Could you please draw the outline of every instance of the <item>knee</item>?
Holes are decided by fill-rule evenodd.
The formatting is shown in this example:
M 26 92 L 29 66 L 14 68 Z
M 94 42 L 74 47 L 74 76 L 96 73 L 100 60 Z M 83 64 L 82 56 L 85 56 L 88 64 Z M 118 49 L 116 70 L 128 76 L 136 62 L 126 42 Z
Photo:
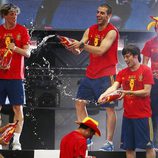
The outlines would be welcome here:
M 112 107 L 107 107 L 106 110 L 107 113 L 111 114 L 115 114 L 115 109 Z
M 15 114 L 19 115 L 23 115 L 23 107 L 21 106 L 13 106 L 13 110 Z
M 114 108 L 107 108 L 106 111 L 107 117 L 110 118 L 115 118 L 116 120 L 117 116 Z
M 81 109 L 85 108 L 85 107 L 87 103 L 85 100 L 77 100 L 75 103 L 76 110 L 77 109 Z

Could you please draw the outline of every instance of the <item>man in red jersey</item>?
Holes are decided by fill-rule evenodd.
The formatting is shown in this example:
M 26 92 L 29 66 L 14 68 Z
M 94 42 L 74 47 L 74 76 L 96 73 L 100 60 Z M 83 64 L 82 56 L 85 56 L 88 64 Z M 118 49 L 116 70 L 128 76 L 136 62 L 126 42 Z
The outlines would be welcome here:
M 85 158 L 86 154 L 87 144 L 86 142 L 87 138 L 91 138 L 94 136 L 92 135 L 100 136 L 101 134 L 99 129 L 98 128 L 98 122 L 95 120 L 89 117 L 84 118 L 81 122 L 77 121 L 75 122 L 80 125 L 79 126 L 78 129 L 75 130 L 69 133 L 62 138 L 60 146 L 60 158 Z
M 1 6 L 0 10 L 0 14 L 3 19 L 4 19 L 4 23 L 0 26 L 0 104 L 1 106 L 5 104 L 6 98 L 8 97 L 11 106 L 12 106 L 14 113 L 14 121 L 19 120 L 17 127 L 15 131 L 13 139 L 12 150 L 21 150 L 21 145 L 19 141 L 20 135 L 22 130 L 24 117 L 23 118 L 23 113 L 24 95 L 24 86 L 23 82 L 24 76 L 24 57 L 30 57 L 30 52 L 29 45 L 30 37 L 27 30 L 24 26 L 17 24 L 17 17 L 20 12 L 20 11 L 19 7 L 18 7 L 13 4 L 9 3 L 10 4 L 5 4 Z
M 152 85 L 154 82 L 152 73 L 150 68 L 145 65 L 141 65 L 140 62 L 141 61 L 140 54 L 140 49 L 137 47 L 133 45 L 128 45 L 122 50 L 122 54 L 126 63 L 128 67 L 123 69 L 117 74 L 116 79 L 116 80 L 113 85 L 106 90 L 99 98 L 98 102 L 100 103 L 104 103 L 104 97 L 106 97 L 108 93 L 112 92 L 112 91 L 116 90 L 122 86 L 122 90 L 119 91 L 122 93 L 120 100 L 122 97 L 124 101 L 123 104 L 124 108 L 122 128 L 121 141 L 121 148 L 126 150 L 126 157 L 129 158 L 135 158 L 136 155 L 135 150 L 137 148 L 145 149 L 146 151 L 146 158 L 155 158 L 155 152 L 153 148 L 153 139 L 152 135 L 153 133 L 151 117 L 152 113 L 150 105 L 150 93 Z
M 158 17 L 151 17 L 153 21 L 152 21 L 148 24 L 147 29 L 148 30 L 152 27 L 154 27 L 156 34 L 157 35 L 153 37 L 146 42 L 143 49 L 142 48 L 143 60 L 143 64 L 148 65 L 150 59 L 151 61 L 151 68 L 153 73 L 154 79 L 155 84 L 152 86 L 151 95 L 151 100 L 152 114 L 152 118 L 154 134 L 154 146 L 157 151 L 158 149 Z
M 97 20 L 97 24 L 93 25 L 86 30 L 81 40 L 82 41 L 75 41 L 69 48 L 74 54 L 76 48 L 84 49 L 85 51 L 89 53 L 89 64 L 86 71 L 86 77 L 82 80 L 78 90 L 77 97 L 75 105 L 76 107 L 77 119 L 80 121 L 88 115 L 86 108 L 87 100 L 93 101 L 97 101 L 100 95 L 112 84 L 114 80 L 114 76 L 116 73 L 116 65 L 118 61 L 117 56 L 118 41 L 119 35 L 118 30 L 109 22 L 112 15 L 112 8 L 106 3 L 99 6 L 97 10 L 96 16 Z M 108 151 L 114 151 L 113 139 L 116 123 L 116 114 L 114 108 L 115 104 L 107 103 L 104 104 L 107 114 L 107 131 L 106 135 L 107 137 L 104 146 L 99 150 Z

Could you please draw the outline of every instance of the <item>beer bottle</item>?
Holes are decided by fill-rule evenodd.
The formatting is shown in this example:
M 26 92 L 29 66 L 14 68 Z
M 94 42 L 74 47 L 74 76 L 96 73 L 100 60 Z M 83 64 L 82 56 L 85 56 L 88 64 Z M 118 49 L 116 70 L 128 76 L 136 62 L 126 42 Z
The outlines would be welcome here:
M 1 137 L 2 137 L 4 143 L 7 144 L 8 144 L 11 139 L 12 138 L 18 123 L 18 119 L 16 122 L 8 126 L 4 132 L 3 132 Z

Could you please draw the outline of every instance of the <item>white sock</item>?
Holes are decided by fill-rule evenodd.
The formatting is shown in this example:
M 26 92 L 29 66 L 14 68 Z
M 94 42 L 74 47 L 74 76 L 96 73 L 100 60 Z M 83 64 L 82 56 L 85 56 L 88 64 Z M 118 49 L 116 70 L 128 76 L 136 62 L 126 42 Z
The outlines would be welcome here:
M 14 133 L 13 142 L 14 143 L 19 143 L 20 135 L 20 133 Z

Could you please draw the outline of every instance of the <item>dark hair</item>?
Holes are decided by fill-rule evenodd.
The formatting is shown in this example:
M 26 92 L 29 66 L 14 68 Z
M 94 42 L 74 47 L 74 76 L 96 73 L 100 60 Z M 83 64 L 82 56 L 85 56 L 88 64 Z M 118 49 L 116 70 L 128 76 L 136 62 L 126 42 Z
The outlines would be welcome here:
M 88 129 L 89 127 L 84 124 L 81 123 L 79 127 L 80 128 L 84 129 Z
M 103 7 L 107 8 L 107 12 L 108 16 L 110 14 L 112 14 L 112 8 L 109 4 L 105 3 L 102 4 L 98 7 Z
M 140 50 L 139 47 L 138 47 L 134 45 L 131 44 L 127 45 L 124 49 L 123 47 L 122 54 L 123 56 L 129 53 L 131 53 L 133 56 L 138 55 L 138 61 L 141 62 Z
M 95 131 L 91 128 L 87 126 L 86 125 L 81 123 L 79 127 L 79 128 L 86 129 L 90 129 L 91 131 L 91 132 L 95 133 Z
M 2 18 L 7 15 L 9 15 L 7 14 L 11 11 L 16 11 L 18 15 L 19 13 L 20 15 L 20 8 L 17 6 L 11 3 L 6 3 L 8 4 L 3 4 L 0 8 L 0 12 L 1 18 Z

